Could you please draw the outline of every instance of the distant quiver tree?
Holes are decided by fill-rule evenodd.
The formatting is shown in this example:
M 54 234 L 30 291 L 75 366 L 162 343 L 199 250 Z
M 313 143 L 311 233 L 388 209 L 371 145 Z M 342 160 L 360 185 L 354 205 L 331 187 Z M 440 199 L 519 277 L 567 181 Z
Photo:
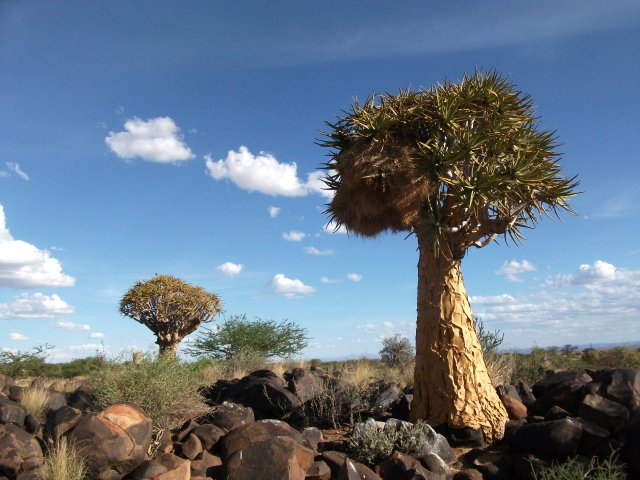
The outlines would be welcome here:
M 148 327 L 156 336 L 160 354 L 175 358 L 178 346 L 184 337 L 196 330 L 201 323 L 208 322 L 221 311 L 221 301 L 216 294 L 205 291 L 203 288 L 191 285 L 175 277 L 168 275 L 156 275 L 148 280 L 136 282 L 121 299 L 119 309 L 122 314 Z
M 394 334 L 396 335 L 386 337 L 382 339 L 382 347 L 379 352 L 381 361 L 391 367 L 408 364 L 410 362 L 414 359 L 414 350 L 413 346 L 408 338 L 400 334 Z
M 361 105 L 355 100 L 350 110 L 334 123 L 326 122 L 329 128 L 320 144 L 331 149 L 327 169 L 327 188 L 335 193 L 326 211 L 335 225 L 364 236 L 374 236 L 386 230 L 410 232 L 417 237 L 419 251 L 415 383 L 411 414 L 413 420 L 424 419 L 433 425 L 481 428 L 487 441 L 502 438 L 507 415 L 491 383 L 483 358 L 461 272 L 461 261 L 470 247 L 484 248 L 500 235 L 517 241 L 522 239 L 521 229 L 535 225 L 541 216 L 570 209 L 568 202 L 578 184 L 575 177 L 563 178 L 558 162 L 557 143 L 554 133 L 539 129 L 530 97 L 518 91 L 506 78 L 493 71 L 485 73 L 477 71 L 472 75 L 465 75 L 459 83 L 446 82 L 425 90 L 400 90 L 398 94 L 373 94 Z

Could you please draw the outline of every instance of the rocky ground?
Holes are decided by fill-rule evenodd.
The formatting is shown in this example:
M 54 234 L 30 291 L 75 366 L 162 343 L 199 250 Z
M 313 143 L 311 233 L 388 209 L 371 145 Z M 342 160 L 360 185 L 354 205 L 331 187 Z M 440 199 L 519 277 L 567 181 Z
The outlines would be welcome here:
M 133 403 L 117 403 L 100 412 L 92 411 L 92 391 L 82 383 L 74 392 L 63 393 L 50 389 L 45 413 L 40 419 L 28 414 L 19 402 L 25 390 L 8 377 L 0 375 L 0 479 L 36 480 L 48 448 L 63 439 L 75 444 L 89 465 L 91 478 L 148 480 L 263 479 L 351 480 L 394 479 L 533 479 L 532 469 L 540 473 L 555 461 L 575 456 L 586 464 L 593 456 L 604 458 L 616 449 L 628 468 L 628 478 L 640 478 L 640 369 L 612 369 L 585 372 L 558 371 L 530 387 L 522 382 L 497 388 L 510 417 L 503 441 L 485 446 L 481 431 L 432 428 L 426 425 L 412 438 L 410 452 L 398 449 L 375 464 L 364 465 L 346 438 L 381 438 L 389 432 L 414 431 L 407 421 L 413 396 L 394 385 L 380 385 L 370 403 L 354 405 L 339 377 L 326 375 L 321 369 L 296 369 L 286 372 L 282 378 L 268 370 L 259 370 L 237 381 L 219 381 L 201 391 L 212 411 L 174 429 L 155 432 L 149 415 Z M 348 410 L 362 419 L 350 430 L 318 428 L 318 408 L 334 408 L 336 413 L 349 402 Z M 318 404 L 318 385 L 323 385 L 331 395 L 324 404 Z

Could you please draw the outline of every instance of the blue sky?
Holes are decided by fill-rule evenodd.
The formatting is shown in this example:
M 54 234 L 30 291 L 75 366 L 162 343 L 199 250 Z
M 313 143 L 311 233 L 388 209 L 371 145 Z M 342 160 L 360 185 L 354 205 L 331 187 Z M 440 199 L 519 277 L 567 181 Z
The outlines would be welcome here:
M 110 355 L 133 348 L 155 349 L 153 333 L 117 312 L 118 299 L 135 281 L 169 273 L 221 295 L 226 313 L 297 322 L 313 337 L 305 358 L 328 358 L 377 353 L 382 337 L 398 333 L 414 338 L 417 276 L 416 238 L 387 234 L 371 239 L 326 231 L 326 196 L 319 187 L 318 173 L 327 153 L 315 143 L 323 124 L 372 92 L 425 87 L 479 68 L 495 68 L 532 96 L 543 128 L 558 131 L 565 175 L 578 174 L 583 192 L 572 204 L 579 214 L 560 221 L 543 220 L 521 246 L 499 244 L 468 252 L 462 266 L 473 308 L 489 328 L 504 331 L 506 348 L 640 340 L 640 176 L 639 161 L 640 93 L 640 5 L 637 1 L 411 2 L 318 2 L 0 1 L 0 348 L 27 350 L 40 343 L 55 344 L 51 362 L 86 356 L 103 349 Z

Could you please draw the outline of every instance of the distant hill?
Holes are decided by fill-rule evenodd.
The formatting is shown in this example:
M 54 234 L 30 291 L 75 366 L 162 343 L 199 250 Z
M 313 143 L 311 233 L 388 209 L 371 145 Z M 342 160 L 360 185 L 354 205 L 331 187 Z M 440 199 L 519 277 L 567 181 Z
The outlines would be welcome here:
M 605 350 L 621 346 L 633 348 L 640 348 L 640 341 L 632 341 L 630 342 L 615 342 L 603 343 L 581 344 L 574 344 L 579 350 L 583 350 L 587 348 L 594 348 L 598 350 Z M 504 351 L 514 351 L 517 353 L 530 353 L 533 347 L 528 348 L 504 349 Z M 554 346 L 561 347 L 564 345 L 549 345 L 539 347 L 545 349 Z

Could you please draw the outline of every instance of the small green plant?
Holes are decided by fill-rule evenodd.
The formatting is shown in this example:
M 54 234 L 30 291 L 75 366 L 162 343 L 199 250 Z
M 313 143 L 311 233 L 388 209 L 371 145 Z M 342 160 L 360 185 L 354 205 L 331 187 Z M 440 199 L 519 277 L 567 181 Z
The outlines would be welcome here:
M 67 442 L 66 438 L 62 438 L 60 441 L 52 446 L 45 457 L 44 462 L 37 476 L 38 480 L 83 480 L 88 477 L 88 470 L 83 458 L 78 453 L 74 445 Z
M 562 463 L 554 463 L 552 467 L 537 474 L 532 467 L 532 471 L 535 480 L 622 480 L 626 479 L 624 468 L 618 461 L 617 452 L 613 451 L 608 458 L 599 460 L 595 457 L 585 466 L 575 458 L 571 458 Z
M 55 347 L 48 344 L 43 345 L 39 345 L 33 348 L 33 352 L 23 351 L 18 351 L 14 352 L 8 351 L 0 351 L 0 373 L 13 378 L 36 376 L 41 374 L 49 351 Z
M 363 432 L 357 435 L 352 435 L 348 440 L 347 447 L 351 456 L 355 459 L 372 467 L 379 463 L 390 456 L 394 450 L 408 454 L 413 454 L 421 449 L 420 443 L 427 435 L 427 430 L 430 428 L 428 424 L 420 420 L 414 424 L 405 424 L 397 428 L 386 428 L 380 429 L 371 427 L 365 428 Z
M 211 329 L 203 329 L 186 350 L 190 354 L 196 356 L 205 356 L 220 360 L 228 360 L 240 355 L 248 355 L 248 352 L 254 352 L 264 358 L 275 357 L 290 358 L 301 352 L 308 344 L 307 330 L 288 320 L 277 322 L 270 320 L 257 319 L 253 321 L 246 320 L 246 315 L 233 315 L 226 319 L 220 324 Z
M 404 365 L 414 360 L 414 348 L 409 339 L 405 336 L 398 334 L 393 336 L 385 337 L 382 341 L 382 348 L 379 352 L 382 362 L 391 367 L 394 367 Z
M 42 388 L 35 387 L 31 387 L 26 389 L 22 392 L 22 396 L 19 403 L 24 407 L 27 412 L 36 418 L 40 419 L 44 418 L 49 398 L 47 390 Z
M 198 370 L 191 365 L 178 362 L 163 355 L 157 356 L 146 354 L 140 363 L 110 361 L 94 372 L 90 380 L 96 396 L 98 408 L 105 408 L 113 403 L 126 401 L 137 404 L 151 417 L 156 428 L 169 428 L 181 422 L 192 414 L 201 413 L 207 410 L 198 391 L 202 381 Z

